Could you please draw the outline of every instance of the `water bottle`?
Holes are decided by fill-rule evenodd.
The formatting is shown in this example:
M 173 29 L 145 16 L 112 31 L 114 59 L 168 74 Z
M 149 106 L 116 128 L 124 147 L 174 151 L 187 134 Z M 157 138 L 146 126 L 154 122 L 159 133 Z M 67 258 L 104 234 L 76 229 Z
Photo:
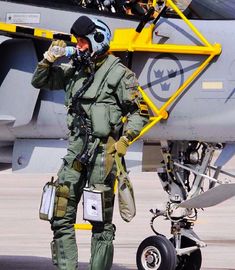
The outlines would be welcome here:
M 51 52 L 57 57 L 66 56 L 66 57 L 70 57 L 75 54 L 77 50 L 76 49 L 76 48 L 72 46 L 68 46 L 64 48 L 59 46 L 54 46 L 51 48 Z
M 66 48 L 65 46 L 65 55 L 66 57 L 70 57 L 76 53 L 77 53 L 77 49 L 75 47 L 71 46 L 67 46 Z

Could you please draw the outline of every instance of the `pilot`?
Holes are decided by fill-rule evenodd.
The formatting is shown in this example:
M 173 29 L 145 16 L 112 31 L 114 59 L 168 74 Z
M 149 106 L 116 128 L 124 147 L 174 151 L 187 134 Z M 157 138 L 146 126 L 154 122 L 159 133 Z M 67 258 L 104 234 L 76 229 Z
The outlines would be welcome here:
M 58 184 L 60 188 L 57 190 L 56 199 L 58 206 L 55 210 L 51 225 L 54 235 L 51 245 L 53 263 L 61 270 L 77 270 L 78 255 L 74 227 L 76 220 L 77 206 L 81 198 L 84 187 L 98 185 L 102 188 L 109 188 L 109 204 L 105 205 L 106 219 L 102 222 L 92 221 L 91 256 L 89 264 L 89 270 L 108 270 L 112 268 L 113 254 L 113 241 L 115 234 L 115 227 L 112 223 L 114 196 L 114 186 L 116 171 L 116 166 L 114 160 L 114 152 L 123 157 L 126 153 L 129 143 L 138 136 L 143 127 L 148 123 L 149 117 L 148 108 L 138 90 L 138 83 L 134 73 L 122 64 L 120 59 L 108 53 L 111 36 L 110 28 L 103 22 L 97 19 L 92 19 L 86 16 L 80 16 L 71 27 L 71 33 L 77 38 L 76 52 L 69 63 L 53 64 L 56 60 L 64 56 L 66 43 L 61 40 L 53 41 L 50 47 L 44 54 L 44 59 L 39 62 L 32 79 L 32 85 L 36 88 L 42 88 L 52 90 L 65 89 L 65 104 L 67 108 L 67 122 L 70 132 L 67 153 L 63 159 L 63 164 L 58 173 Z M 127 118 L 124 125 L 123 118 Z

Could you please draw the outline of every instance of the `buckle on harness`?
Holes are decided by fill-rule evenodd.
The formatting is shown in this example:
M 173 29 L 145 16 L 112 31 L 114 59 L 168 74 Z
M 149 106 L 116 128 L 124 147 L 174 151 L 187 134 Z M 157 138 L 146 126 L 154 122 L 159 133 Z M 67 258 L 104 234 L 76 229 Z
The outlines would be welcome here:
M 95 151 L 98 146 L 100 142 L 100 139 L 98 138 L 96 138 L 93 143 L 91 147 L 87 147 L 83 153 L 79 156 L 77 158 L 82 164 L 87 165 L 92 161 Z

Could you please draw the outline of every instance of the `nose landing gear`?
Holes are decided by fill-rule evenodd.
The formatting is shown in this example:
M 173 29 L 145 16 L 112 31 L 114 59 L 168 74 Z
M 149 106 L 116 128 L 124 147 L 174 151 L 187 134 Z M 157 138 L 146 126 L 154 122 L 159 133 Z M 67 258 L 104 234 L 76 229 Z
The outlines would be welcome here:
M 149 237 L 142 241 L 138 248 L 136 259 L 138 270 L 200 270 L 202 259 L 200 248 L 204 247 L 207 245 L 200 240 L 193 230 L 194 223 L 197 219 L 197 209 L 214 205 L 226 198 L 225 186 L 220 189 L 221 195 L 218 197 L 218 191 L 214 186 L 221 183 L 217 178 L 220 171 L 214 175 L 214 178 L 207 175 L 213 155 L 214 151 L 218 149 L 218 145 L 204 143 L 183 141 L 185 142 L 161 142 L 163 159 L 162 166 L 157 172 L 164 190 L 168 193 L 169 198 L 163 210 L 149 210 L 153 215 L 150 225 L 155 235 Z M 156 231 L 154 227 L 154 221 L 158 216 L 163 216 L 166 220 L 170 220 L 172 238 L 168 239 Z M 213 185 L 204 184 L 206 179 L 213 181 Z M 214 198 L 211 201 L 212 195 L 220 199 Z M 214 189 L 213 194 L 211 193 L 213 187 Z

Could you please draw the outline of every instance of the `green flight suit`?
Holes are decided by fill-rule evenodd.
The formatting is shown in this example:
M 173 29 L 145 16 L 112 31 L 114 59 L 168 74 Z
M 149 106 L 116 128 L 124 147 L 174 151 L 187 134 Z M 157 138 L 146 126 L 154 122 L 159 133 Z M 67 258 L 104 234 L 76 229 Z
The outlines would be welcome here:
M 99 144 L 90 163 L 85 166 L 76 160 L 77 155 L 82 152 L 86 139 L 86 135 L 82 130 L 82 124 L 79 114 L 68 114 L 67 120 L 70 131 L 69 144 L 63 164 L 58 174 L 58 180 L 60 184 L 64 184 L 69 190 L 68 202 L 65 213 L 62 217 L 54 217 L 51 226 L 54 233 L 54 238 L 52 244 L 52 253 L 54 262 L 60 270 L 76 270 L 78 258 L 74 227 L 76 219 L 77 207 L 82 195 L 83 189 L 86 185 L 100 184 L 111 188 L 110 200 L 112 201 L 107 210 L 109 218 L 104 223 L 100 222 L 92 222 L 91 257 L 89 267 L 90 270 L 108 270 L 112 268 L 113 254 L 113 241 L 115 233 L 115 227 L 112 223 L 112 219 L 114 195 L 113 191 L 116 172 L 116 168 L 113 156 L 106 152 L 112 144 L 119 139 L 123 116 L 128 117 L 122 133 L 132 140 L 139 134 L 141 130 L 148 121 L 148 114 L 143 107 L 144 102 L 137 88 L 138 86 L 135 74 L 121 64 L 120 59 L 109 54 L 102 65 L 98 66 L 95 73 L 94 81 L 79 100 L 81 105 L 92 125 L 92 132 L 94 139 L 99 138 Z M 52 90 L 65 89 L 65 105 L 69 106 L 74 95 L 81 87 L 83 82 L 87 76 L 87 69 L 82 68 L 75 71 L 73 66 L 69 64 L 56 66 L 51 64 L 43 59 L 38 65 L 32 79 L 32 83 L 34 87 Z M 89 142 L 89 147 L 93 143 Z

